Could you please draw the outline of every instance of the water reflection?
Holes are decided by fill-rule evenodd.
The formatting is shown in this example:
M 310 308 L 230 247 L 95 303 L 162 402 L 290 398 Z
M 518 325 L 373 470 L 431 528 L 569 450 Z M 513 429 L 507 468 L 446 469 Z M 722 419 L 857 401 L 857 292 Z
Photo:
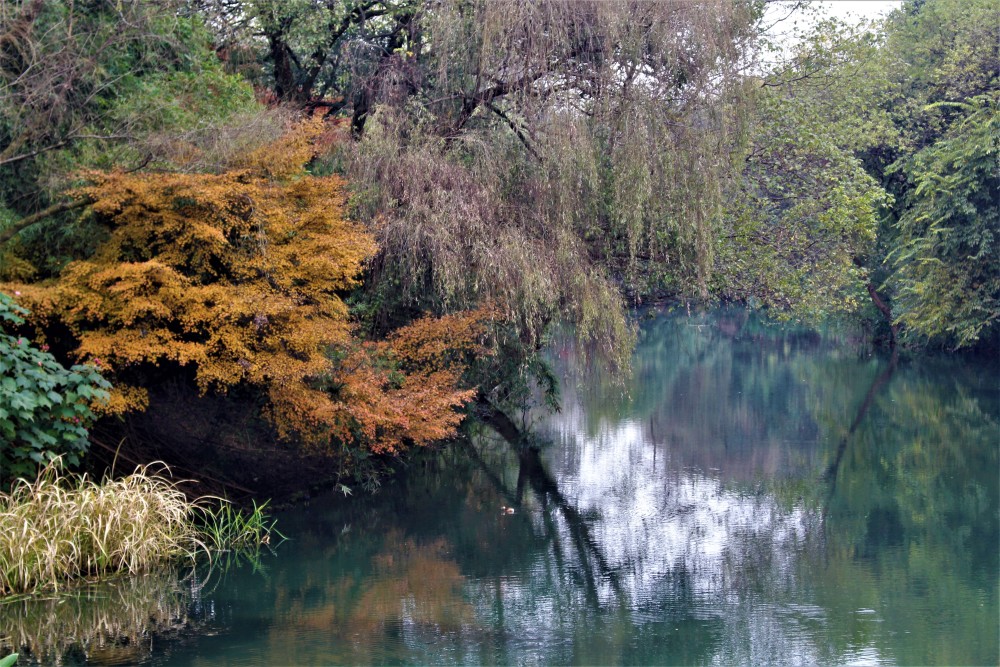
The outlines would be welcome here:
M 205 582 L 199 572 L 172 569 L 136 577 L 121 577 L 99 584 L 87 585 L 59 595 L 32 599 L 9 600 L 0 605 L 0 655 L 18 651 L 21 665 L 32 663 L 69 665 L 82 664 L 125 665 L 139 663 L 151 657 L 159 640 L 182 637 L 199 630 L 198 617 Z
M 998 421 L 1000 398 L 996 372 L 952 360 L 899 362 L 868 356 L 848 338 L 773 327 L 741 311 L 691 316 L 659 315 L 645 320 L 631 378 L 624 388 L 582 364 L 570 343 L 553 346 L 553 363 L 564 380 L 563 410 L 557 414 L 531 413 L 531 436 L 523 440 L 482 425 L 463 445 L 429 453 L 376 497 L 320 501 L 280 517 L 282 530 L 294 538 L 258 572 L 235 571 L 184 613 L 198 633 L 185 642 L 158 643 L 146 659 L 155 664 L 996 664 L 998 660 Z
M 659 318 L 644 328 L 631 384 L 617 394 L 600 374 L 581 373 L 571 345 L 555 350 L 567 385 L 565 411 L 535 427 L 556 445 L 546 452 L 549 467 L 581 511 L 598 515 L 597 533 L 611 563 L 631 574 L 629 597 L 636 609 L 665 597 L 657 580 L 682 572 L 697 599 L 696 613 L 718 618 L 724 625 L 710 662 L 809 663 L 993 664 L 997 659 L 997 441 L 997 371 L 932 360 L 895 367 L 895 361 L 856 355 L 841 341 L 789 330 L 777 331 L 739 311 L 718 316 Z

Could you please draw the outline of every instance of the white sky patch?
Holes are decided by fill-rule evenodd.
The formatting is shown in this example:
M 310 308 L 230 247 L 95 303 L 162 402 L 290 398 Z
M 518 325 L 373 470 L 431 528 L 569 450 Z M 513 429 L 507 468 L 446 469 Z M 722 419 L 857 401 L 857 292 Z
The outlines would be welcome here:
M 791 11 L 796 2 L 774 2 L 768 6 L 762 24 L 768 28 L 767 33 L 774 40 L 782 44 L 784 50 L 788 52 L 799 40 L 798 36 L 810 30 L 819 19 L 833 17 L 851 25 L 882 18 L 902 5 L 902 0 L 823 0 L 810 3 L 810 9 Z M 812 10 L 818 8 L 818 13 Z
M 902 5 L 901 0 L 828 0 L 818 3 L 829 15 L 839 18 L 847 22 L 856 22 L 860 20 L 871 20 L 883 17 L 891 11 L 898 8 Z

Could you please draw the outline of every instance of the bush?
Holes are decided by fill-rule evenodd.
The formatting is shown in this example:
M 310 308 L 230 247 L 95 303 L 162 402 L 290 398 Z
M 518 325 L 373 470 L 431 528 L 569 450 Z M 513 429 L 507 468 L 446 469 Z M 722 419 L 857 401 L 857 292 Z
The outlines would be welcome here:
M 250 390 L 262 397 L 263 412 L 281 436 L 325 452 L 334 444 L 364 447 L 375 453 L 395 453 L 453 435 L 461 417 L 456 411 L 475 394 L 461 382 L 465 355 L 477 352 L 487 310 L 418 321 L 394 334 L 393 343 L 371 344 L 358 340 L 342 295 L 359 286 L 360 271 L 376 249 L 372 235 L 343 215 L 343 183 L 337 176 L 311 177 L 304 168 L 334 132 L 318 117 L 299 124 L 279 141 L 242 157 L 237 167 L 220 174 L 90 173 L 91 184 L 75 194 L 92 202 L 91 211 L 109 233 L 93 255 L 67 265 L 56 280 L 15 285 L 53 339 L 68 329 L 74 336 L 76 358 L 98 357 L 115 376 L 107 412 L 123 414 L 147 409 L 149 387 L 176 378 L 192 378 L 202 394 Z M 436 349 L 446 343 L 451 353 Z
M 48 465 L 33 482 L 18 480 L 9 494 L 0 495 L 0 595 L 32 591 L 41 588 L 57 589 L 65 581 L 88 576 L 100 576 L 120 571 L 134 573 L 146 570 L 152 565 L 197 552 L 197 531 L 190 517 L 190 504 L 183 493 L 172 484 L 141 469 L 123 479 L 97 484 L 85 477 L 67 478 L 60 475 L 56 465 Z
M 19 326 L 28 312 L 16 304 L 8 295 L 0 293 L 0 483 L 18 476 L 31 475 L 39 464 L 46 464 L 59 458 L 74 466 L 88 447 L 87 429 L 95 417 L 90 406 L 107 400 L 110 384 L 101 377 L 96 364 L 73 365 L 68 371 L 43 346 L 39 350 L 23 337 L 10 335 L 4 331 L 5 325 Z
M 18 480 L 9 494 L 0 493 L 0 596 L 44 590 L 55 590 L 74 580 L 108 576 L 122 571 L 133 575 L 179 559 L 189 559 L 231 549 L 247 551 L 269 542 L 274 525 L 265 512 L 265 502 L 248 515 L 213 497 L 190 500 L 175 483 L 143 465 L 125 478 L 96 482 L 84 476 L 59 474 L 57 461 L 45 466 L 34 482 Z

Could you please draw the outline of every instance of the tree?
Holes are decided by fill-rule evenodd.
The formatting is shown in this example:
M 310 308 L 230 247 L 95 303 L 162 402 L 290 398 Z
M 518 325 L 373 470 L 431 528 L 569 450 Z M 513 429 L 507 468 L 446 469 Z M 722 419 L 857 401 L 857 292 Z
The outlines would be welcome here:
M 257 85 L 268 88 L 278 102 L 337 111 L 347 108 L 352 109 L 352 126 L 357 133 L 363 129 L 371 103 L 371 85 L 400 52 L 419 50 L 415 16 L 423 4 L 417 0 L 245 0 L 196 0 L 192 4 L 208 17 L 209 25 L 215 30 L 217 49 L 232 70 L 240 72 Z
M 892 271 L 885 285 L 895 292 L 894 315 L 913 341 L 958 347 L 997 343 L 997 255 L 994 246 L 997 233 L 997 95 L 1000 90 L 1000 8 L 987 0 L 960 2 L 952 0 L 907 3 L 887 19 L 884 66 L 892 85 L 881 100 L 897 127 L 898 139 L 882 146 L 867 159 L 872 171 L 895 197 L 896 204 L 884 233 L 887 265 Z
M 996 314 L 996 159 L 995 98 L 1000 85 L 1000 11 L 989 1 L 930 0 L 905 4 L 882 23 L 854 34 L 833 21 L 820 22 L 789 63 L 764 77 L 751 122 L 751 143 L 742 177 L 731 191 L 727 234 L 722 238 L 717 265 L 718 290 L 724 295 L 784 307 L 806 314 L 856 311 L 865 290 L 889 326 L 892 342 L 900 328 L 908 339 L 967 346 L 994 329 Z
M 369 103 L 364 130 L 333 165 L 353 183 L 355 217 L 372 223 L 380 247 L 365 285 L 372 331 L 387 330 L 419 311 L 452 312 L 486 300 L 497 306 L 503 326 L 494 337 L 510 352 L 494 357 L 497 364 L 512 362 L 513 373 L 491 372 L 487 393 L 513 397 L 536 352 L 553 322 L 569 321 L 591 348 L 620 366 L 627 366 L 633 333 L 624 312 L 626 302 L 666 293 L 696 298 L 707 297 L 724 180 L 732 167 L 729 157 L 741 111 L 738 62 L 751 48 L 755 6 L 742 3 L 531 3 L 457 2 L 419 4 L 403 46 L 383 59 L 366 86 Z
M 1000 154 L 1000 93 L 974 97 L 969 103 L 950 105 L 958 108 L 964 117 L 955 121 L 941 139 L 919 151 L 900 167 L 915 187 L 908 193 L 897 226 L 898 246 L 890 256 L 895 272 L 891 281 L 896 288 L 899 319 L 912 333 L 926 338 L 943 340 L 956 347 L 971 346 L 985 334 L 996 335 L 1000 319 Z
M 937 140 L 954 120 L 962 116 L 959 107 L 936 107 L 937 102 L 967 102 L 975 97 L 995 91 L 1000 85 L 1000 8 L 988 0 L 922 0 L 906 2 L 886 19 L 882 65 L 892 85 L 880 102 L 890 113 L 900 133 L 900 140 L 894 145 L 895 159 L 912 154 Z
M 799 317 L 814 321 L 830 315 L 857 312 L 870 297 L 880 304 L 882 300 L 872 286 L 871 268 L 864 260 L 875 248 L 880 218 L 892 199 L 865 169 L 857 154 L 893 135 L 888 119 L 872 102 L 887 83 L 877 64 L 879 41 L 866 25 L 853 29 L 830 18 L 816 24 L 787 63 L 780 63 L 755 83 L 754 101 L 747 125 L 749 140 L 742 171 L 727 187 L 726 229 L 720 237 L 715 270 L 716 291 L 725 298 L 762 305 L 781 315 Z
M 342 295 L 357 285 L 362 262 L 375 252 L 374 241 L 361 227 L 343 218 L 343 183 L 336 175 L 320 178 L 305 175 L 304 166 L 324 142 L 324 123 L 318 119 L 300 124 L 279 141 L 244 156 L 241 166 L 219 174 L 92 172 L 87 177 L 91 183 L 73 194 L 85 200 L 108 236 L 93 256 L 70 263 L 55 280 L 15 286 L 35 311 L 33 322 L 76 358 L 98 360 L 117 380 L 107 411 L 121 413 L 145 408 L 149 387 L 168 377 L 190 375 L 199 392 L 225 392 L 237 387 L 251 387 L 265 399 L 264 411 L 279 433 L 328 451 L 332 437 L 380 452 L 396 451 L 407 443 L 423 444 L 450 434 L 461 418 L 452 410 L 468 401 L 472 392 L 458 386 L 463 366 L 444 353 L 469 348 L 479 336 L 478 314 L 434 324 L 423 322 L 401 331 L 387 344 L 366 344 L 355 341 Z
M 237 78 L 225 74 L 208 44 L 208 34 L 197 17 L 180 15 L 181 3 L 126 0 L 118 3 L 15 0 L 0 5 L 0 247 L 19 233 L 53 217 L 63 223 L 33 244 L 30 239 L 14 254 L 9 246 L 0 248 L 2 266 L 18 263 L 17 274 L 54 270 L 76 252 L 93 250 L 88 241 L 94 230 L 74 230 L 63 214 L 74 205 L 62 199 L 62 192 L 72 185 L 72 173 L 84 167 L 138 169 L 152 164 L 164 168 L 177 156 L 177 140 L 194 129 L 216 127 L 236 115 L 253 113 L 256 107 L 250 87 Z

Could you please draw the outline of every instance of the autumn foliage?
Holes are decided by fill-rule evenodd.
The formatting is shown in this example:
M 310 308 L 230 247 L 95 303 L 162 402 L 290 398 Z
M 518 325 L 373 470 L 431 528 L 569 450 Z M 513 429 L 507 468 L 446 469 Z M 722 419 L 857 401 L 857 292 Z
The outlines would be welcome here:
M 91 211 L 108 227 L 109 235 L 92 257 L 69 264 L 54 282 L 15 286 L 39 316 L 39 329 L 68 328 L 75 339 L 75 357 L 97 361 L 119 378 L 109 408 L 113 413 L 145 408 L 148 396 L 139 379 L 188 368 L 200 392 L 225 392 L 237 386 L 255 387 L 265 398 L 264 411 L 280 435 L 323 447 L 333 438 L 383 452 L 395 452 L 405 443 L 423 444 L 450 435 L 461 418 L 454 409 L 471 399 L 471 390 L 459 388 L 462 354 L 474 351 L 486 311 L 416 322 L 381 343 L 355 340 L 342 294 L 356 286 L 362 265 L 377 249 L 366 230 L 343 217 L 343 183 L 337 176 L 307 176 L 305 167 L 325 135 L 322 120 L 301 123 L 276 143 L 243 157 L 235 168 L 220 174 L 89 173 L 90 184 L 74 194 L 92 202 Z
M 455 409 L 470 401 L 476 392 L 472 389 L 460 390 L 464 361 L 470 355 L 484 354 L 488 351 L 477 343 L 485 333 L 484 323 L 494 315 L 488 307 L 440 318 L 425 317 L 398 330 L 385 341 L 356 344 L 340 365 L 332 380 L 338 384 L 339 414 L 335 420 L 339 427 L 335 434 L 340 440 L 351 441 L 359 436 L 375 452 L 395 452 L 401 442 L 409 441 L 421 446 L 450 436 L 462 419 Z

